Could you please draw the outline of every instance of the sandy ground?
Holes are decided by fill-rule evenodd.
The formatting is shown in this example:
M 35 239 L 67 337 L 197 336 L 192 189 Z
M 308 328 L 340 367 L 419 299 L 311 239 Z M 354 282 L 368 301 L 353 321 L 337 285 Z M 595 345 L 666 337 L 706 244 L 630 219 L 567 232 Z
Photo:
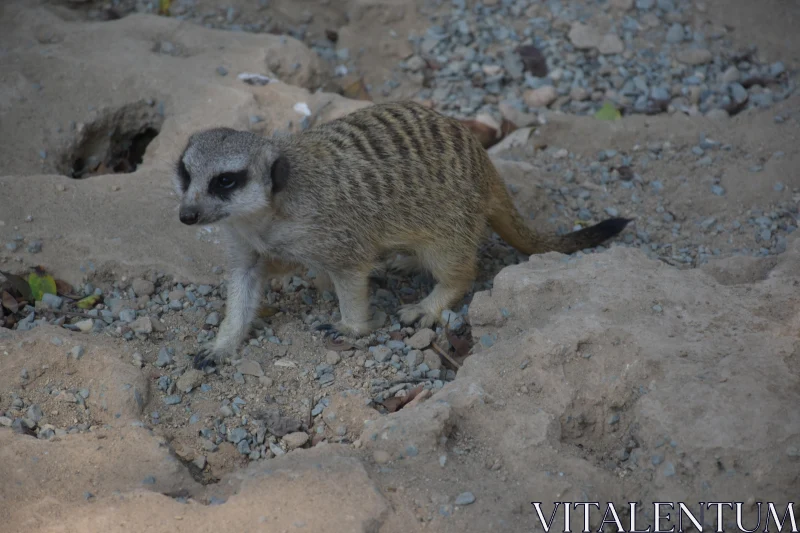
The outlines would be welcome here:
M 210 286 L 204 310 L 188 305 L 149 319 L 150 332 L 133 335 L 128 326 L 89 334 L 46 323 L 26 331 L 0 328 L 0 516 L 4 531 L 443 531 L 531 531 L 540 528 L 532 502 L 593 502 L 744 501 L 746 521 L 755 522 L 756 502 L 792 502 L 800 477 L 800 297 L 800 241 L 777 227 L 795 226 L 800 193 L 800 95 L 794 95 L 767 110 L 749 110 L 727 120 L 685 115 L 632 116 L 613 123 L 551 112 L 527 140 L 495 146 L 490 152 L 535 227 L 572 226 L 579 205 L 558 193 L 564 171 L 573 169 L 593 194 L 589 209 L 600 218 L 608 206 L 635 220 L 618 244 L 589 255 L 518 257 L 494 241 L 485 248 L 484 269 L 467 314 L 475 346 L 454 381 L 445 379 L 429 398 L 389 415 L 375 410 L 376 380 L 392 384 L 398 373 L 387 365 L 365 366 L 370 354 L 364 344 L 334 355 L 304 317 L 330 314 L 336 307 L 304 285 L 295 292 L 275 284 L 280 311 L 269 320 L 269 333 L 242 349 L 250 369 L 228 366 L 201 377 L 190 394 L 166 385 L 184 377 L 200 331 L 206 331 L 208 311 L 224 312 L 221 284 L 225 264 L 215 231 L 181 226 L 169 174 L 188 134 L 215 124 L 266 132 L 300 130 L 304 116 L 294 105 L 306 102 L 316 124 L 369 104 L 317 89 L 338 83 L 327 65 L 300 40 L 284 33 L 313 13 L 306 41 L 335 28 L 341 46 L 374 43 L 355 62 L 375 87 L 412 51 L 401 35 L 426 29 L 424 2 L 275 2 L 269 8 L 238 0 L 235 23 L 270 13 L 270 33 L 232 32 L 141 12 L 102 21 L 97 3 L 4 1 L 0 14 L 0 270 L 21 274 L 38 264 L 78 289 L 89 283 L 114 297 L 120 309 L 145 310 L 162 293 Z M 782 60 L 791 72 L 800 61 L 799 6 L 787 1 L 714 0 L 695 3 L 694 22 L 726 26 L 737 43 L 756 45 L 765 62 Z M 605 149 L 637 157 L 650 153 L 635 191 L 602 187 L 581 171 Z M 262 456 L 245 455 L 228 439 L 215 444 L 208 437 L 241 426 L 255 435 L 278 411 L 311 438 L 296 449 L 287 435 L 267 433 Z M 72 179 L 95 155 L 114 152 L 155 133 L 135 171 Z M 731 148 L 714 152 L 713 166 L 701 168 L 691 150 L 703 137 Z M 773 211 L 775 226 L 768 246 L 748 221 Z M 241 71 L 275 75 L 281 82 L 255 87 L 236 78 Z M 411 76 L 389 95 L 374 100 L 408 98 L 421 87 Z M 321 385 L 317 366 L 327 362 L 335 369 L 333 386 Z M 200 0 L 195 12 L 218 10 L 225 26 L 225 9 Z M 679 232 L 659 218 L 666 212 L 683 225 Z M 156 364 L 167 346 L 173 355 L 167 365 Z M 708 191 L 715 182 L 725 186 L 723 197 Z M 34 417 L 32 429 L 11 422 Z M 178 404 L 164 404 L 175 393 L 183 396 Z

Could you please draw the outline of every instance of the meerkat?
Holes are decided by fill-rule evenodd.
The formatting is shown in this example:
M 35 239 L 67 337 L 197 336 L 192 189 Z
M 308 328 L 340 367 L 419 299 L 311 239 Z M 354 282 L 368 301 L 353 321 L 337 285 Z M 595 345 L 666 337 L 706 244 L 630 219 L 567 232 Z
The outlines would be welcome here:
M 329 279 L 338 297 L 341 321 L 316 328 L 328 334 L 361 337 L 384 325 L 375 323 L 369 307 L 369 276 L 389 254 L 405 254 L 398 264 L 404 269 L 423 268 L 436 279 L 433 289 L 422 301 L 398 308 L 400 322 L 428 327 L 441 322 L 442 312 L 454 305 L 469 291 L 477 273 L 478 247 L 490 228 L 509 244 L 526 255 L 555 251 L 567 254 L 599 245 L 623 231 L 630 219 L 610 218 L 590 227 L 564 235 L 540 234 L 529 227 L 516 209 L 504 183 L 479 140 L 458 121 L 412 101 L 371 105 L 297 134 L 270 138 L 228 128 L 211 128 L 191 135 L 177 163 L 174 182 L 180 197 L 179 220 L 185 224 L 218 224 L 226 237 L 229 260 L 226 313 L 215 340 L 198 351 L 194 363 L 198 369 L 233 356 L 248 333 L 263 294 L 263 279 L 301 267 L 316 269 L 323 284 Z

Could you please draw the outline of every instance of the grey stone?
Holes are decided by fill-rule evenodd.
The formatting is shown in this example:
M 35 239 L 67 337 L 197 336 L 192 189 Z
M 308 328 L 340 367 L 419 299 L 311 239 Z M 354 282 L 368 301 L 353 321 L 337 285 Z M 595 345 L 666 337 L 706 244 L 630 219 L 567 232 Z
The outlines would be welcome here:
M 52 309 L 60 309 L 63 303 L 63 298 L 53 294 L 47 293 L 44 293 L 41 300 L 43 304 Z
M 462 506 L 468 505 L 474 503 L 476 499 L 472 492 L 463 492 L 456 497 L 454 503 L 455 505 Z
M 405 341 L 405 344 L 414 349 L 421 350 L 427 348 L 437 337 L 436 333 L 432 330 L 427 328 L 419 331 Z
M 35 423 L 38 423 L 44 416 L 42 411 L 39 405 L 33 404 L 27 409 L 26 413 L 27 417 Z
M 124 309 L 119 313 L 119 317 L 122 322 L 131 323 L 136 319 L 136 312 L 131 309 Z
M 172 364 L 173 360 L 172 356 L 169 352 L 168 347 L 162 347 L 158 353 L 157 359 L 154 366 L 160 367 L 164 367 L 170 364 Z
M 69 355 L 75 359 L 77 360 L 81 359 L 85 352 L 85 348 L 84 347 L 80 345 L 76 345 L 70 350 Z
M 180 395 L 171 395 L 164 398 L 164 403 L 167 405 L 175 405 L 180 404 L 181 400 L 182 399 Z
M 390 358 L 392 354 L 392 350 L 390 348 L 380 345 L 382 346 L 375 346 L 372 352 L 373 359 L 377 362 L 381 363 L 386 361 Z

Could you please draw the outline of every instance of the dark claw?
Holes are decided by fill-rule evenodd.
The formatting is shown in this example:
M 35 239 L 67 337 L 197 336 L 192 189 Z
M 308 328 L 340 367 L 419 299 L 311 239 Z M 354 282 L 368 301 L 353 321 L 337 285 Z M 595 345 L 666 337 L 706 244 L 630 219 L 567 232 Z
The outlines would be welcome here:
M 324 331 L 323 338 L 327 338 L 329 336 L 335 340 L 341 335 L 332 324 L 321 324 L 314 329 L 317 331 Z
M 200 370 L 204 370 L 211 366 L 216 366 L 216 359 L 212 353 L 207 350 L 199 350 L 195 355 L 193 361 L 193 368 Z

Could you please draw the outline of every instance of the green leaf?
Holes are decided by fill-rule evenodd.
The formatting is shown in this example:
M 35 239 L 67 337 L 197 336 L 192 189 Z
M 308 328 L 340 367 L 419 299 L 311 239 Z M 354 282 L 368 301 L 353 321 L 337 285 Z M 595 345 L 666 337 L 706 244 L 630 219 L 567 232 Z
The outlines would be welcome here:
M 100 301 L 102 297 L 98 295 L 91 295 L 79 300 L 76 304 L 76 306 L 81 309 L 92 309 Z
M 619 110 L 610 102 L 605 102 L 601 108 L 594 115 L 596 119 L 603 120 L 611 120 L 609 121 L 618 120 L 621 118 L 621 114 Z
M 41 300 L 44 294 L 57 294 L 57 290 L 54 278 L 48 274 L 33 272 L 28 275 L 28 283 L 34 300 L 37 301 Z

